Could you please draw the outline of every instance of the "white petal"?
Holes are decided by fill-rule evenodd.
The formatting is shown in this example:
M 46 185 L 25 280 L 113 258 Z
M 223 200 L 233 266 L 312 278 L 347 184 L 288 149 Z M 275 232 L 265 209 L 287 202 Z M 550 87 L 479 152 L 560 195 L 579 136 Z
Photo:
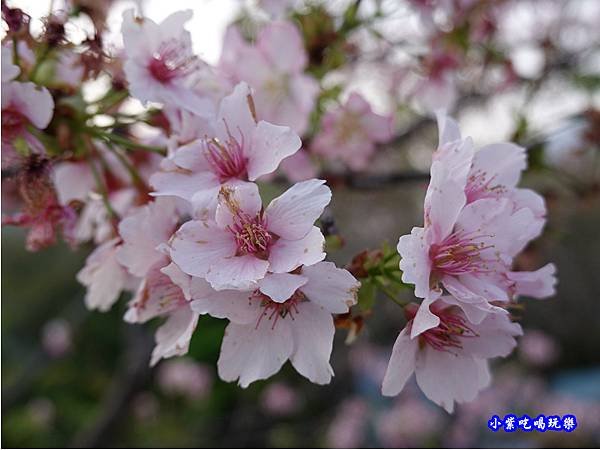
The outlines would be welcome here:
M 208 282 L 199 278 L 192 278 L 192 296 L 193 300 L 191 304 L 192 309 L 200 314 L 208 314 L 217 318 L 225 318 L 234 323 L 241 324 L 251 324 L 256 325 L 262 313 L 262 309 L 260 305 L 260 301 L 254 298 L 254 291 L 247 291 L 229 290 L 215 291 Z
M 171 257 L 176 264 L 187 274 L 198 277 L 205 277 L 214 265 L 218 265 L 223 258 L 234 255 L 236 250 L 235 240 L 229 231 L 220 229 L 214 223 L 195 221 L 189 221 L 182 226 L 177 232 L 171 246 Z
M 360 283 L 346 270 L 338 268 L 331 262 L 321 262 L 311 266 L 304 266 L 301 273 L 308 278 L 308 282 L 300 289 L 311 302 L 315 303 L 323 307 L 331 313 L 339 314 L 348 312 L 349 308 L 356 304 L 356 298 Z
M 266 214 L 269 230 L 286 239 L 300 239 L 310 232 L 314 223 L 331 200 L 331 191 L 325 184 L 324 180 L 313 179 L 296 184 L 271 202 L 266 210 Z
M 218 362 L 218 373 L 223 380 L 231 382 L 239 378 L 239 385 L 244 388 L 254 381 L 267 378 L 277 373 L 293 352 L 293 342 L 291 330 L 286 326 L 277 326 L 272 328 L 270 322 L 264 321 L 258 328 L 254 324 L 248 325 L 239 325 L 231 322 L 227 327 L 222 343 L 220 356 Z
M 408 332 L 405 327 L 400 333 L 394 344 L 391 357 L 383 380 L 382 389 L 382 394 L 388 396 L 394 396 L 400 393 L 408 380 L 415 370 L 416 360 L 416 354 L 418 350 L 418 340 L 411 340 Z
M 215 220 L 220 227 L 224 228 L 233 224 L 235 216 L 239 214 L 240 212 L 253 218 L 257 216 L 263 206 L 258 187 L 255 183 L 243 182 L 236 182 L 234 183 L 228 183 L 221 187 L 216 211 Z
M 269 270 L 273 272 L 284 273 L 291 271 L 302 265 L 312 265 L 324 259 L 326 255 L 323 250 L 325 242 L 324 236 L 318 227 L 313 226 L 310 232 L 303 238 L 294 240 L 290 240 L 281 238 L 269 248 L 269 261 L 270 265 Z
M 216 124 L 217 133 L 219 138 L 225 141 L 229 138 L 229 133 L 241 143 L 243 137 L 247 144 L 256 126 L 250 107 L 251 104 L 252 92 L 250 88 L 244 81 L 235 86 L 234 91 L 222 100 L 220 106 Z
M 218 264 L 213 265 L 206 274 L 206 279 L 212 286 L 215 290 L 234 289 L 246 290 L 251 288 L 266 275 L 269 265 L 268 261 L 259 259 L 252 255 L 244 255 L 222 258 Z
M 304 302 L 298 305 L 299 314 L 294 314 L 293 320 L 288 320 L 280 325 L 291 325 L 294 342 L 294 351 L 290 358 L 292 364 L 297 371 L 315 384 L 325 384 L 329 383 L 333 374 L 329 361 L 331 355 L 335 330 L 333 319 L 330 313 L 322 307 L 311 302 Z
M 162 326 L 158 328 L 155 335 L 156 345 L 152 353 L 151 362 L 151 366 L 154 366 L 160 359 L 183 355 L 188 352 L 190 341 L 197 324 L 198 318 L 198 314 L 194 312 L 186 305 L 173 312 Z
M 298 289 L 306 284 L 308 280 L 306 277 L 299 275 L 287 273 L 272 273 L 267 275 L 264 279 L 260 280 L 258 284 L 261 292 L 269 297 L 274 301 L 280 303 L 284 302 L 289 299 L 296 291 Z
M 400 268 L 403 272 L 402 277 L 403 282 L 415 285 L 415 296 L 422 298 L 428 295 L 430 288 L 431 261 L 429 257 L 429 247 L 426 241 L 425 229 L 420 227 L 413 227 L 410 235 L 405 235 L 400 237 L 397 247 L 398 252 L 402 258 L 400 262 Z
M 430 305 L 436 301 L 442 294 L 441 290 L 432 290 L 419 306 L 419 307 L 413 321 L 411 329 L 411 339 L 413 339 L 422 333 L 432 328 L 436 327 L 440 324 L 440 320 L 438 316 L 431 312 Z
M 246 154 L 248 158 L 248 178 L 252 181 L 263 175 L 269 174 L 276 170 L 282 160 L 287 157 L 292 155 L 298 151 L 302 144 L 300 138 L 288 127 L 275 125 L 261 120 L 254 131 L 251 144 Z
M 128 269 L 131 274 L 142 278 L 150 268 L 158 261 L 164 258 L 163 254 L 155 249 L 160 245 L 167 242 L 174 231 L 178 218 L 175 212 L 175 204 L 169 199 L 161 198 L 140 208 L 133 214 L 122 220 L 119 224 L 119 233 L 123 239 L 123 243 L 117 254 L 119 262 Z
M 127 279 L 127 275 L 125 270 L 118 262 L 116 256 L 116 247 L 119 241 L 118 239 L 113 239 L 96 248 L 87 258 L 85 266 L 81 269 L 77 275 L 77 280 L 88 288 L 85 297 L 85 302 L 88 309 L 97 309 L 100 311 L 108 311 L 111 307 L 118 299 L 121 291 L 125 286 Z
M 477 358 L 458 353 L 454 353 L 446 351 L 438 351 L 426 345 L 419 353 L 416 362 L 416 377 L 418 385 L 426 396 L 435 403 L 444 408 L 448 413 L 452 413 L 454 409 L 454 402 L 461 403 L 473 400 L 481 389 L 486 387 L 489 382 L 486 369 Z

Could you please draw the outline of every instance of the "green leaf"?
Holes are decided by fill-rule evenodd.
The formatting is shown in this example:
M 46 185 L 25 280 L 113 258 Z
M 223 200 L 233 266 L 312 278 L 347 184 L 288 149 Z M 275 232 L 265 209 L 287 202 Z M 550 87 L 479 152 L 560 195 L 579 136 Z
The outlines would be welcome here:
M 358 304 L 361 309 L 365 311 L 372 309 L 374 304 L 377 290 L 376 284 L 370 279 L 363 280 L 360 288 L 358 294 Z

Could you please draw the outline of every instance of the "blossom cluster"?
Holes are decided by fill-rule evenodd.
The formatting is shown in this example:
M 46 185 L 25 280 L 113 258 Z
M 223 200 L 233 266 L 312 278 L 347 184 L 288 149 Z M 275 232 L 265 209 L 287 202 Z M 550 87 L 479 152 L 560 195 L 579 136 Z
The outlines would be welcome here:
M 514 271 L 515 258 L 542 232 L 547 217 L 544 199 L 536 192 L 516 186 L 527 165 L 526 149 L 510 142 L 475 148 L 471 138 L 463 138 L 456 123 L 444 112 L 438 112 L 439 144 L 433 158 L 424 206 L 424 224 L 399 239 L 397 252 L 381 257 L 380 251 L 368 268 L 369 251 L 361 254 L 345 269 L 325 260 L 327 225 L 321 218 L 333 195 L 323 176 L 332 168 L 352 174 L 368 170 L 380 147 L 394 140 L 395 114 L 379 114 L 360 92 L 348 89 L 344 99 L 327 104 L 327 95 L 333 95 L 317 65 L 332 64 L 295 21 L 279 19 L 263 24 L 251 41 L 236 23 L 227 29 L 219 62 L 211 66 L 194 53 L 190 31 L 185 28 L 192 11 L 178 11 L 158 23 L 127 10 L 122 17 L 123 53 L 109 58 L 97 33 L 83 42 L 84 52 L 65 42 L 66 17 L 50 16 L 40 41 L 28 35 L 26 15 L 3 4 L 3 15 L 9 29 L 2 46 L 2 170 L 17 213 L 3 216 L 3 224 L 28 227 L 26 247 L 34 252 L 54 243 L 58 233 L 72 246 L 94 245 L 76 279 L 86 288 L 85 303 L 90 310 L 107 311 L 123 297 L 129 297 L 124 321 L 137 324 L 160 318 L 150 364 L 187 353 L 201 314 L 228 320 L 218 362 L 219 377 L 243 387 L 276 374 L 288 360 L 300 375 L 319 385 L 329 383 L 334 372 L 330 360 L 336 327 L 352 329 L 352 338 L 360 332 L 366 315 L 355 314 L 358 297 L 374 279 L 377 287 L 414 285 L 415 304 L 395 298 L 407 319 L 394 346 L 382 387 L 383 395 L 398 395 L 413 372 L 425 396 L 452 413 L 455 403 L 470 401 L 491 382 L 487 359 L 509 355 L 523 331 L 508 313 L 520 296 L 543 298 L 553 295 L 556 269 L 551 263 L 534 272 Z M 427 96 L 418 87 L 414 95 L 445 100 L 455 95 L 446 88 L 451 72 L 464 58 L 434 44 L 424 66 L 429 70 Z M 103 96 L 89 100 L 81 88 L 108 74 L 110 87 Z M 431 25 L 431 41 L 443 42 L 429 6 L 422 4 L 421 19 Z M 273 179 L 290 181 L 291 187 L 273 199 L 264 188 Z M 466 7 L 452 17 L 462 23 L 477 12 Z M 486 17 L 471 32 L 487 37 Z M 126 106 L 142 104 L 142 113 L 130 113 Z M 350 19 L 341 29 L 354 27 Z
M 513 261 L 529 242 L 539 236 L 545 223 L 546 210 L 543 198 L 532 190 L 516 187 L 526 164 L 526 149 L 511 143 L 495 143 L 475 150 L 472 138 L 463 138 L 456 123 L 444 114 L 438 114 L 439 144 L 433 158 L 430 181 L 424 201 L 424 227 L 413 227 L 411 234 L 400 237 L 397 248 L 401 258 L 402 281 L 415 285 L 415 297 L 423 299 L 420 305 L 409 305 L 404 309 L 408 322 L 397 339 L 383 384 L 383 394 L 397 395 L 413 373 L 426 396 L 452 413 L 455 404 L 471 400 L 490 383 L 488 359 L 508 355 L 516 345 L 515 337 L 522 334 L 521 327 L 510 319 L 507 308 L 520 296 L 544 298 L 554 294 L 556 267 L 551 263 L 534 272 L 512 271 Z

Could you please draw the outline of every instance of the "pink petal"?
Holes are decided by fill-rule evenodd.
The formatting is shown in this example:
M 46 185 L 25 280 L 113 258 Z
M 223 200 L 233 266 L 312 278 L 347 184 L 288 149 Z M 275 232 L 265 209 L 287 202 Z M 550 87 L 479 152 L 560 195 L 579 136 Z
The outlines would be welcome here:
M 303 265 L 312 265 L 324 259 L 326 255 L 323 250 L 325 241 L 321 231 L 318 227 L 313 226 L 310 232 L 304 238 L 293 240 L 279 238 L 276 243 L 271 246 L 269 253 L 269 270 L 278 273 L 284 273 L 289 272 Z
M 418 341 L 410 339 L 408 330 L 405 327 L 400 333 L 394 344 L 390 360 L 384 376 L 382 387 L 382 394 L 386 396 L 396 396 L 402 391 L 406 383 L 415 370 L 416 362 L 416 356 L 418 349 Z
M 248 159 L 248 176 L 249 180 L 254 181 L 259 177 L 275 171 L 283 159 L 294 154 L 301 146 L 301 139 L 288 127 L 274 125 L 264 121 L 260 121 L 257 126 L 252 137 L 252 142 L 246 153 Z
M 428 220 L 429 227 L 432 231 L 434 242 L 440 242 L 451 233 L 458 217 L 466 202 L 466 198 L 463 186 L 455 182 L 440 161 L 434 161 L 431 167 L 431 179 L 427 194 L 429 202 L 426 201 L 426 216 Z
M 480 150 L 476 152 L 473 161 L 473 171 L 479 171 L 485 175 L 486 179 L 492 179 L 492 186 L 499 185 L 510 187 L 515 187 L 521 176 L 522 171 L 526 169 L 527 165 L 526 151 L 524 148 L 512 143 L 497 143 L 484 146 Z
M 439 134 L 438 149 L 448 144 L 453 143 L 462 139 L 460 130 L 458 125 L 454 119 L 444 113 L 440 111 L 436 113 L 436 117 L 438 126 Z
M 338 268 L 331 262 L 320 262 L 314 265 L 302 267 L 302 274 L 308 278 L 308 282 L 300 289 L 311 302 L 321 306 L 331 313 L 339 314 L 348 312 L 349 308 L 356 304 L 356 298 L 360 283 L 346 270 Z
M 486 365 L 477 359 L 463 354 L 436 350 L 426 345 L 418 356 L 416 362 L 416 377 L 418 385 L 426 396 L 435 403 L 444 408 L 448 413 L 452 413 L 454 409 L 454 402 L 461 403 L 473 400 L 479 392 L 489 384 L 489 373 Z
M 282 303 L 291 298 L 291 297 L 298 289 L 306 284 L 308 280 L 306 277 L 299 275 L 287 273 L 269 274 L 258 283 L 260 292 L 261 292 L 271 298 L 274 302 Z
M 511 321 L 509 316 L 505 311 L 488 314 L 484 320 L 479 324 L 470 325 L 477 334 L 477 336 L 470 338 L 462 338 L 461 343 L 464 352 L 479 358 L 505 357 L 509 355 L 517 345 L 515 337 L 523 335 L 523 333 L 520 325 Z
M 313 179 L 297 183 L 270 203 L 266 210 L 266 216 L 269 230 L 285 239 L 299 239 L 305 237 L 311 230 L 315 221 L 322 213 L 331 200 L 331 191 L 325 184 L 324 180 Z
M 217 318 L 225 318 L 237 324 L 256 324 L 261 315 L 262 311 L 259 301 L 253 298 L 254 291 L 225 290 L 219 291 L 215 291 L 208 282 L 200 278 L 192 277 L 191 292 L 192 297 L 191 308 L 196 312 L 200 314 L 208 314 Z
M 267 57 L 271 64 L 278 71 L 286 73 L 292 73 L 301 72 L 307 64 L 307 57 L 302 38 L 299 31 L 295 25 L 290 22 L 276 21 L 269 24 L 261 30 L 257 39 L 257 46 L 262 53 Z
M 224 141 L 229 140 L 229 133 L 241 143 L 242 137 L 248 145 L 254 131 L 256 124 L 250 109 L 252 93 L 251 89 L 244 81 L 235 86 L 233 93 L 224 98 L 221 102 L 215 126 L 218 138 Z
M 122 220 L 119 224 L 119 233 L 124 241 L 117 253 L 118 261 L 128 269 L 131 274 L 142 278 L 150 268 L 158 261 L 164 257 L 162 253 L 156 250 L 157 246 L 168 241 L 173 233 L 178 219 L 175 213 L 175 204 L 167 198 L 160 198 L 142 207 L 133 214 Z
M 95 249 L 88 257 L 84 266 L 77 275 L 77 280 L 88 288 L 85 297 L 85 303 L 88 309 L 103 311 L 108 311 L 114 303 L 118 300 L 121 290 L 124 288 L 127 281 L 127 277 L 125 269 L 121 267 L 116 258 L 116 250 L 119 239 L 115 238 L 103 244 Z
M 231 382 L 239 378 L 239 385 L 244 388 L 254 381 L 268 378 L 278 372 L 293 352 L 293 340 L 290 328 L 286 326 L 279 326 L 272 328 L 270 322 L 264 320 L 258 328 L 254 325 L 239 325 L 231 322 L 227 327 L 222 343 L 220 356 L 218 362 L 218 374 L 225 381 Z
M 161 327 L 157 329 L 155 336 L 156 345 L 152 353 L 150 366 L 154 366 L 160 359 L 183 355 L 188 352 L 190 340 L 196 328 L 198 319 L 198 314 L 194 312 L 187 305 L 179 308 L 172 313 L 167 320 Z
M 129 308 L 125 315 L 124 320 L 131 323 L 142 323 L 156 317 L 170 312 L 185 304 L 185 298 L 181 288 L 172 282 L 170 278 L 161 271 L 162 262 L 151 268 L 139 287 L 135 295 L 129 303 Z
M 244 290 L 253 288 L 258 281 L 265 277 L 269 266 L 268 261 L 259 259 L 252 255 L 244 255 L 242 256 L 233 256 L 224 258 L 217 264 L 213 265 L 206 275 L 206 279 L 214 289 L 218 290 L 231 289 L 237 289 Z
M 258 187 L 255 183 L 239 182 L 228 183 L 222 187 L 217 206 L 215 220 L 220 227 L 224 228 L 233 225 L 235 216 L 241 212 L 253 218 L 257 216 L 262 208 L 262 202 Z
M 293 321 L 288 321 L 292 331 L 294 342 L 294 350 L 290 358 L 292 364 L 297 371 L 312 382 L 320 385 L 329 383 L 333 374 L 333 370 L 329 362 L 332 350 L 335 328 L 331 314 L 322 307 L 311 302 L 305 302 L 298 305 L 299 313 L 295 315 Z
M 430 285 L 431 261 L 429 257 L 429 247 L 425 239 L 425 229 L 420 227 L 413 227 L 410 235 L 401 236 L 397 245 L 397 249 L 402 258 L 400 262 L 400 268 L 403 272 L 402 277 L 402 281 L 406 283 L 415 285 L 415 296 L 421 298 L 425 298 L 428 294 L 430 290 Z
M 436 301 L 442 294 L 441 290 L 432 290 L 421 303 L 413 320 L 410 337 L 413 339 L 422 333 L 428 330 L 436 327 L 440 324 L 440 320 L 438 316 L 431 312 L 430 305 Z
M 556 275 L 556 266 L 553 264 L 548 264 L 536 271 L 526 272 L 508 272 L 507 277 L 515 283 L 515 290 L 517 295 L 522 295 L 535 298 L 544 298 L 553 296 L 556 292 L 555 286 L 557 282 Z
M 236 251 L 236 243 L 231 233 L 227 230 L 220 229 L 215 223 L 196 221 L 189 221 L 178 230 L 172 243 L 170 255 L 173 261 L 186 273 L 193 276 L 201 277 L 205 277 L 214 265 L 218 265 L 223 258 L 233 256 Z

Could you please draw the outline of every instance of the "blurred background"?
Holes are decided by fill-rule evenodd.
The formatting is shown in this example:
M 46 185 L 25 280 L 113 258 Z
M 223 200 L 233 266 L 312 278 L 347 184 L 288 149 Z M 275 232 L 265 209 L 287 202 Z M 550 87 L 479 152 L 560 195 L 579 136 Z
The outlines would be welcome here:
M 517 265 L 527 271 L 555 261 L 559 278 L 557 297 L 546 300 L 524 300 L 518 314 L 526 333 L 512 356 L 494 365 L 492 386 L 450 415 L 426 400 L 412 380 L 398 398 L 381 397 L 380 386 L 393 343 L 403 323 L 400 310 L 387 300 L 378 298 L 358 337 L 348 346 L 345 330 L 338 330 L 331 363 L 336 373 L 330 386 L 311 385 L 287 364 L 278 375 L 245 389 L 220 381 L 215 370 L 225 321 L 202 316 L 187 355 L 147 367 L 156 323 L 133 326 L 122 321 L 126 301 L 119 302 L 109 313 L 87 312 L 83 303 L 84 289 L 74 278 L 92 247 L 70 250 L 64 243 L 34 254 L 26 252 L 22 230 L 2 227 L 2 447 L 76 446 L 153 447 L 594 447 L 600 446 L 600 134 L 600 7 L 600 1 L 503 1 L 494 26 L 515 81 L 507 87 L 483 90 L 477 62 L 461 71 L 453 110 L 463 132 L 481 145 L 500 140 L 516 140 L 529 148 L 529 168 L 521 185 L 539 190 L 546 198 L 550 216 L 544 235 L 522 254 Z M 342 176 L 333 169 L 327 178 L 335 193 L 328 214 L 342 243 L 329 251 L 329 259 L 344 267 L 362 250 L 379 248 L 383 240 L 394 246 L 399 236 L 422 223 L 422 205 L 431 155 L 437 144 L 437 130 L 425 108 L 408 95 L 405 84 L 411 43 L 418 41 L 424 7 L 436 1 L 363 1 L 358 12 L 369 15 L 377 6 L 383 13 L 374 24 L 344 35 L 343 45 L 335 51 L 343 56 L 343 63 L 332 63 L 323 86 L 342 84 L 360 91 L 379 113 L 396 113 L 397 138 L 379 149 L 366 171 Z M 178 9 L 194 8 L 194 18 L 189 24 L 196 52 L 209 63 L 217 63 L 226 27 L 236 20 L 242 28 L 291 8 L 303 29 L 328 17 L 337 31 L 355 2 L 250 2 L 230 0 L 150 0 L 143 2 L 113 1 L 108 10 L 106 46 L 118 48 L 121 12 L 132 5 L 157 22 Z M 579 428 L 573 433 L 493 433 L 485 426 L 490 416 L 510 414 L 530 416 L 576 414 Z M 43 30 L 42 16 L 66 6 L 58 1 L 18 0 L 7 2 L 32 16 L 31 29 Z M 69 31 L 74 41 L 86 26 L 76 24 Z M 431 16 L 444 27 L 448 18 Z M 274 183 L 274 190 L 283 190 L 285 185 Z

